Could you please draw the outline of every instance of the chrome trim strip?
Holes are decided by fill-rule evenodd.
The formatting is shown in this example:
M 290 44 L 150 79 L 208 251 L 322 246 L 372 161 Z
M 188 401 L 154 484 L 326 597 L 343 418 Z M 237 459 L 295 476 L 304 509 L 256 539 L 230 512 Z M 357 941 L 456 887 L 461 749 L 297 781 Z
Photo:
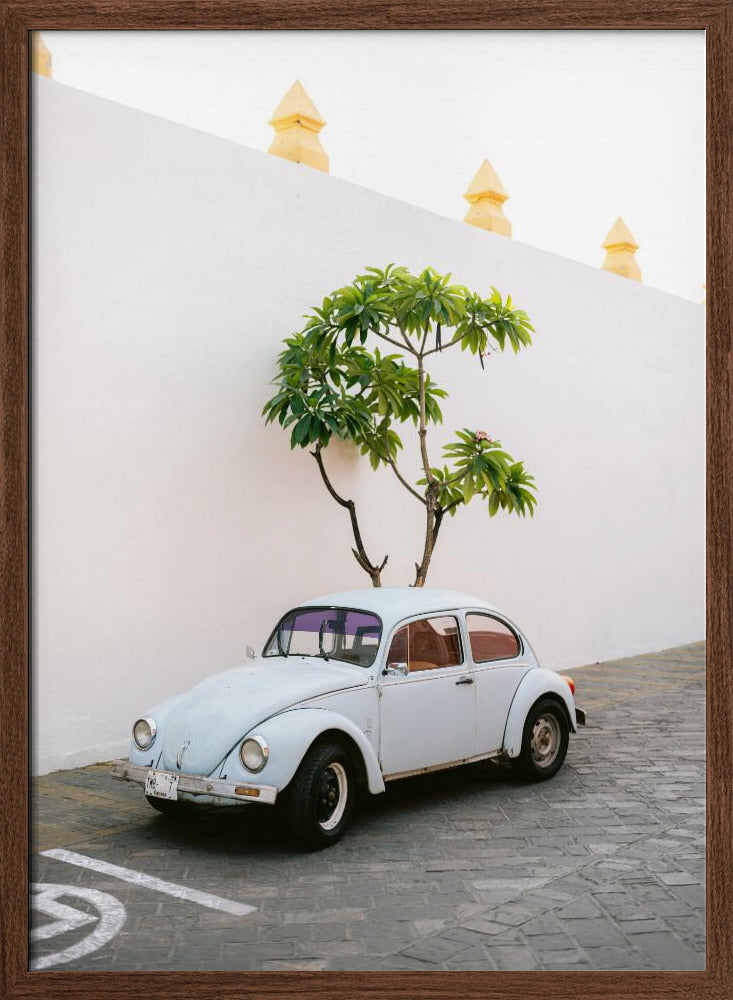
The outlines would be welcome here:
M 157 734 L 157 725 L 154 718 L 150 717 L 141 717 L 136 720 L 132 727 L 132 737 L 138 749 L 145 751 L 151 748 L 155 742 Z M 138 742 L 135 736 L 135 728 L 140 721 L 147 722 L 151 731 L 151 737 L 150 742 L 143 746 Z
M 269 757 L 269 747 L 264 737 L 258 734 L 254 734 L 245 738 L 240 745 L 240 749 L 239 754 L 242 765 L 249 773 L 255 774 L 260 772 L 265 766 Z M 262 764 L 256 768 L 251 768 L 246 765 L 243 755 L 243 751 L 245 744 L 250 741 L 256 743 L 261 749 L 263 756 Z
M 503 750 L 496 750 L 491 752 L 477 755 L 436 765 L 383 775 L 384 782 L 388 781 L 457 767 L 470 763 L 493 758 L 497 759 L 501 758 L 503 754 Z
M 113 761 L 111 769 L 112 776 L 122 780 L 128 780 L 143 784 L 149 771 L 153 770 L 179 776 L 178 787 L 179 791 L 192 794 L 237 800 L 243 802 L 274 804 L 277 797 L 277 787 L 244 781 L 236 782 L 196 775 L 173 772 L 162 769 L 132 764 L 124 760 Z M 238 788 L 260 792 L 256 797 L 245 792 L 237 793 Z

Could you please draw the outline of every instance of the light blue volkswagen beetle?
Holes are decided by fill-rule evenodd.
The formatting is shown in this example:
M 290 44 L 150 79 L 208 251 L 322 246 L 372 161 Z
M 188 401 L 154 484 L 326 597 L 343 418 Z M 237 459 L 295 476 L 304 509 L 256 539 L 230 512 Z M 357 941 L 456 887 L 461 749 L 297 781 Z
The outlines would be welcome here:
M 261 654 L 246 665 L 209 677 L 190 690 L 156 705 L 134 723 L 129 760 L 113 764 L 113 775 L 142 784 L 149 804 L 166 815 L 182 816 L 188 804 L 279 803 L 293 837 L 310 848 L 335 844 L 348 824 L 359 785 L 375 794 L 385 791 L 385 781 L 489 758 L 509 760 L 528 777 L 540 780 L 554 776 L 565 760 L 570 732 L 585 721 L 585 713 L 575 706 L 572 680 L 540 667 L 522 631 L 498 610 L 480 599 L 454 592 L 411 588 L 379 588 L 326 595 L 289 611 L 277 623 Z

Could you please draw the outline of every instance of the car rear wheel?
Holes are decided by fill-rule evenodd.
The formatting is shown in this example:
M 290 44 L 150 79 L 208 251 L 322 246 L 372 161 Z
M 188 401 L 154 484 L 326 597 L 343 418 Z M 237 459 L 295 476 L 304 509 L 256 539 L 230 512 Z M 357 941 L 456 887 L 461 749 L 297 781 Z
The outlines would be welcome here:
M 340 839 L 351 817 L 355 789 L 352 764 L 348 753 L 339 744 L 319 744 L 309 750 L 285 793 L 284 802 L 286 820 L 292 837 L 299 845 L 311 849 L 317 849 L 332 845 Z
M 533 780 L 545 780 L 554 776 L 562 766 L 567 752 L 569 740 L 569 728 L 566 714 L 562 706 L 554 698 L 542 698 L 532 707 L 525 722 L 522 745 L 520 755 L 512 760 L 513 766 L 526 777 Z

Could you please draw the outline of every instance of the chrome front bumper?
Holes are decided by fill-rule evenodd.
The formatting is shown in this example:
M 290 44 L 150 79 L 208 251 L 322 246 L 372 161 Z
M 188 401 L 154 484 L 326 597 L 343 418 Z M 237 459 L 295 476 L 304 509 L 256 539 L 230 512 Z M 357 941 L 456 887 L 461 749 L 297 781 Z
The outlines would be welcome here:
M 112 762 L 111 774 L 118 779 L 133 781 L 143 785 L 149 772 L 153 770 L 159 773 L 175 774 L 178 778 L 178 790 L 186 800 L 204 803 L 225 800 L 229 802 L 275 804 L 278 789 L 274 786 L 241 782 L 234 782 L 209 777 L 169 771 L 132 764 L 128 761 L 120 760 Z

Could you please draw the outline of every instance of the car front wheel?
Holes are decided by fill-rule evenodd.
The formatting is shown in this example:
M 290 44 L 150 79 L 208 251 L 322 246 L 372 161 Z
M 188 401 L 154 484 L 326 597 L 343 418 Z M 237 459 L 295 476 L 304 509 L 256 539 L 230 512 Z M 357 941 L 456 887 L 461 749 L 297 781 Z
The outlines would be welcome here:
M 562 706 L 553 698 L 542 698 L 532 707 L 525 722 L 521 752 L 519 756 L 511 761 L 513 765 L 525 777 L 535 780 L 545 780 L 554 776 L 562 766 L 567 752 L 569 740 L 569 728 L 566 714 Z
M 340 839 L 351 817 L 354 795 L 353 769 L 348 753 L 338 744 L 322 744 L 311 748 L 307 753 L 285 793 L 285 815 L 290 832 L 295 841 L 305 848 L 316 849 L 332 845 Z

